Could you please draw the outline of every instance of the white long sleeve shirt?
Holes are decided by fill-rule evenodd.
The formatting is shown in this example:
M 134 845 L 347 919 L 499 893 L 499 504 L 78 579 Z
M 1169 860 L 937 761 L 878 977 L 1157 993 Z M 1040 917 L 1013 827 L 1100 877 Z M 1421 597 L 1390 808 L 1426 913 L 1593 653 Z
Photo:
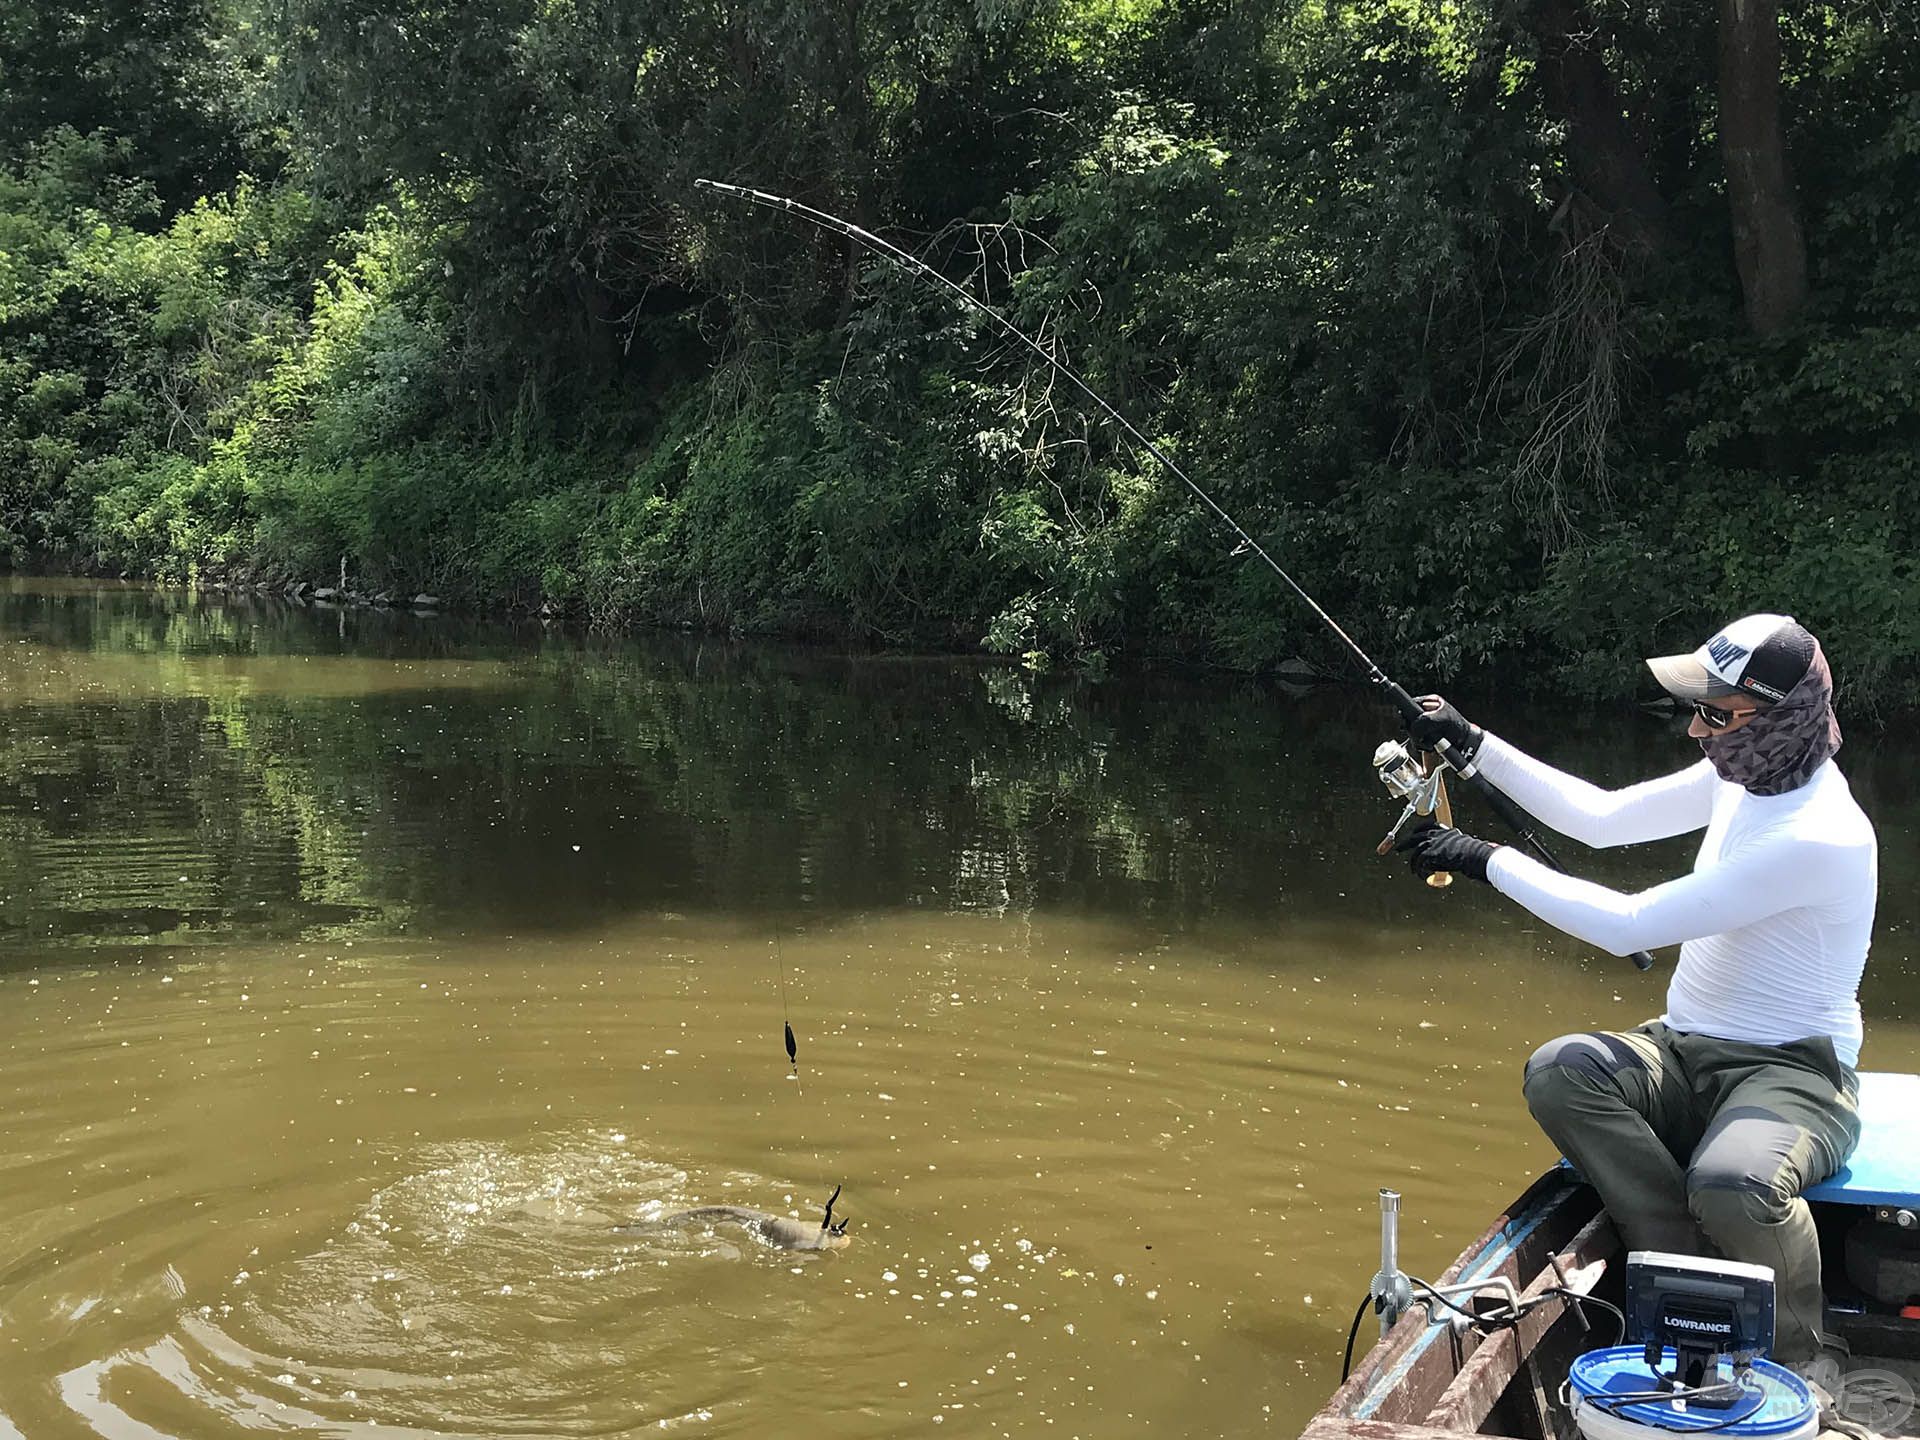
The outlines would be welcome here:
M 1758 796 L 1719 778 L 1708 760 L 1668 776 L 1610 792 L 1563 773 L 1488 734 L 1476 758 L 1489 779 L 1545 824 L 1596 848 L 1637 843 L 1706 828 L 1692 873 L 1631 895 L 1562 874 L 1508 846 L 1491 856 L 1487 875 L 1494 887 L 1552 925 L 1617 955 L 1681 944 L 1662 1019 L 1675 1030 L 1752 1043 L 1784 1044 L 1818 1035 L 1830 1036 L 1841 1062 L 1856 1067 L 1863 1033 L 1857 993 L 1867 957 L 1877 891 L 1877 846 L 1874 830 L 1831 759 L 1800 788 L 1779 796 Z

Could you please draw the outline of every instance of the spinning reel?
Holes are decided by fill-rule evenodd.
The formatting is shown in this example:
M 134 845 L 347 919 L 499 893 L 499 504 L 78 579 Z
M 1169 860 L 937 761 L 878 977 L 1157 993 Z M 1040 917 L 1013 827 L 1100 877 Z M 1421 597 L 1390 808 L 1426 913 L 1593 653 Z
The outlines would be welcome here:
M 1401 740 L 1382 741 L 1375 751 L 1372 762 L 1381 781 L 1394 797 L 1404 802 L 1404 810 L 1375 850 L 1378 855 L 1386 855 L 1391 851 L 1402 830 L 1416 817 L 1431 817 L 1441 826 L 1452 827 L 1451 809 L 1444 782 L 1445 773 L 1452 767 L 1437 755 L 1426 757 L 1431 763 L 1425 764 Z M 1428 875 L 1426 883 L 1433 888 L 1444 888 L 1453 882 L 1452 874 L 1442 871 Z

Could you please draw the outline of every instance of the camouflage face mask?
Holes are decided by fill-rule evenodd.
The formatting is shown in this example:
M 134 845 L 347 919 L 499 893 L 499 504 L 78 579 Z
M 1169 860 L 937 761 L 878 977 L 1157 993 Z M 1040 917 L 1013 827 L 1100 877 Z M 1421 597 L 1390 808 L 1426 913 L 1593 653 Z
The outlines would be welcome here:
M 1841 746 L 1841 732 L 1832 708 L 1833 688 L 1831 672 L 1818 642 L 1806 673 L 1781 702 L 1761 712 L 1737 731 L 1700 740 L 1701 749 L 1722 779 L 1740 785 L 1755 795 L 1780 795 L 1798 788 Z

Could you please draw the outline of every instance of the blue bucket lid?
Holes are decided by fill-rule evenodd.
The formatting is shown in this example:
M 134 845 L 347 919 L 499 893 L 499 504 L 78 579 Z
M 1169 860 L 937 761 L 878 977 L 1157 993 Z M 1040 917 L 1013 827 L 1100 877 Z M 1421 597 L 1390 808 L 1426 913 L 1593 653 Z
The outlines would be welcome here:
M 1752 1365 L 1747 1383 L 1766 1396 L 1756 1410 L 1752 1396 L 1740 1398 L 1730 1410 L 1676 1409 L 1673 1404 L 1656 1402 L 1621 1405 L 1618 1417 L 1653 1429 L 1674 1432 L 1709 1430 L 1728 1437 L 1776 1437 L 1800 1430 L 1817 1410 L 1808 1385 L 1796 1374 L 1770 1361 L 1760 1359 Z M 1568 1377 L 1577 1398 L 1596 1399 L 1659 1388 L 1658 1378 L 1647 1368 L 1643 1346 L 1622 1346 L 1585 1353 L 1574 1361 Z M 1671 1372 L 1677 1361 L 1674 1349 L 1664 1350 L 1661 1367 Z M 1720 1379 L 1731 1379 L 1731 1368 L 1723 1363 L 1719 1371 Z M 1743 1417 L 1734 1424 L 1725 1423 L 1734 1414 Z

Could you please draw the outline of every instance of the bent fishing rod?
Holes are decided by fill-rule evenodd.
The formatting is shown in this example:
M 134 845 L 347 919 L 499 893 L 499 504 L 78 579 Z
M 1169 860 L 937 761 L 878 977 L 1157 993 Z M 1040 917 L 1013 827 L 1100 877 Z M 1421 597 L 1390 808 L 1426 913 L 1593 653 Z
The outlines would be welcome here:
M 1313 597 L 1190 474 L 1068 365 L 972 292 L 897 245 L 849 221 L 789 197 L 700 177 L 694 186 L 798 217 L 818 228 L 850 239 L 920 278 L 932 282 L 993 323 L 1000 332 L 1032 353 L 1069 383 L 1103 415 L 1175 477 L 1239 539 L 1232 554 L 1254 554 L 1272 570 L 1352 656 L 1365 677 L 1409 724 L 1425 713 L 1418 701 L 1384 672 Z M 1532 829 L 1532 818 L 1447 741 L 1441 739 L 1435 748 L 1442 759 L 1480 794 L 1492 810 L 1542 862 L 1562 872 L 1566 869 Z M 1651 969 L 1653 958 L 1644 950 L 1629 957 L 1640 970 Z

